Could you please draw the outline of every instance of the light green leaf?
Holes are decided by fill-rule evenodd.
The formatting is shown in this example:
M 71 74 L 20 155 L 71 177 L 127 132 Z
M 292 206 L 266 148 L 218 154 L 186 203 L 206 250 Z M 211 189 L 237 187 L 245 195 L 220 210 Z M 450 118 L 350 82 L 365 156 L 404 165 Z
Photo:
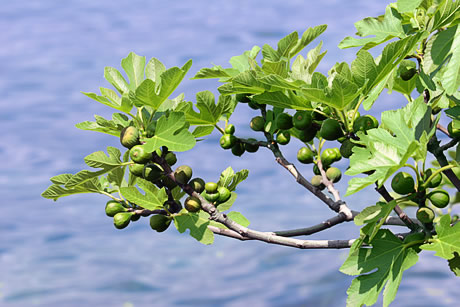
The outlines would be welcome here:
M 393 210 L 397 203 L 394 200 L 388 203 L 384 202 L 377 202 L 377 204 L 373 206 L 367 207 L 360 212 L 354 219 L 355 224 L 359 226 L 366 224 L 366 227 L 361 228 L 362 239 L 369 239 L 366 241 L 371 242 L 384 223 L 386 219 L 390 214 Z
M 87 165 L 94 168 L 103 168 L 103 169 L 119 167 L 122 162 L 120 158 L 121 157 L 121 153 L 119 149 L 114 147 L 109 146 L 107 149 L 109 156 L 106 155 L 103 151 L 99 151 L 91 154 L 85 157 L 84 160 Z
M 455 20 L 458 20 L 460 13 L 460 5 L 459 1 L 446 0 L 442 0 L 438 6 L 436 11 L 430 21 L 427 27 L 430 32 L 439 29 L 448 25 Z
M 146 79 L 136 88 L 133 98 L 134 102 L 136 106 L 150 106 L 155 109 L 158 109 L 162 102 L 158 97 L 155 92 L 156 86 L 154 82 L 150 79 Z
M 236 186 L 247 178 L 249 174 L 249 171 L 246 169 L 245 169 L 238 171 L 233 177 L 233 179 L 230 185 L 227 186 L 227 187 L 230 191 L 234 191 L 236 188 Z
M 244 227 L 248 227 L 250 225 L 250 221 L 239 212 L 233 211 L 231 213 L 230 211 L 227 215 L 231 220 Z
M 119 137 L 122 129 L 127 126 L 131 125 L 131 120 L 123 114 L 117 113 L 112 114 L 112 120 L 107 120 L 99 116 L 95 115 L 96 122 L 87 121 L 80 123 L 76 124 L 76 127 L 83 130 L 87 130 L 105 133 L 111 135 Z
M 278 42 L 278 50 L 277 48 L 278 59 L 276 59 L 276 61 L 280 60 L 280 59 L 289 57 L 290 55 L 291 50 L 297 45 L 298 41 L 298 35 L 297 31 L 291 33 L 283 38 Z
M 357 30 L 357 35 L 364 37 L 373 35 L 370 37 L 358 39 L 351 37 L 347 37 L 339 43 L 339 48 L 346 48 L 363 46 L 364 49 L 369 49 L 390 39 L 396 37 L 402 38 L 406 37 L 401 21 L 401 17 L 395 8 L 392 8 L 391 5 L 388 5 L 383 19 L 368 17 L 355 23 L 355 26 Z
M 72 177 L 72 174 L 66 173 L 68 174 L 62 174 L 55 176 L 51 177 L 50 180 L 53 184 L 63 185 L 64 184 Z
M 381 291 L 384 290 L 383 295 L 383 305 L 388 306 L 394 299 L 402 278 L 403 272 L 413 266 L 418 260 L 418 254 L 411 248 L 406 248 L 402 241 L 392 234 L 391 231 L 385 229 L 378 232 L 372 242 L 372 248 L 361 248 L 351 253 L 340 269 L 341 272 L 350 275 L 360 275 L 353 280 L 347 292 L 348 296 L 347 302 L 347 306 L 354 306 L 371 305 L 375 304 Z
M 310 85 L 312 81 L 312 76 L 315 70 L 320 62 L 327 52 L 328 51 L 321 52 L 322 42 L 316 47 L 309 51 L 305 59 L 302 55 L 298 55 L 292 65 L 290 77 L 295 80 L 301 80 Z
M 221 66 L 216 65 L 211 68 L 204 68 L 200 69 L 192 79 L 200 79 L 219 78 L 223 78 L 222 81 L 227 80 L 225 79 L 230 78 L 238 74 L 239 72 L 238 70 L 230 68 L 225 69 Z
M 354 82 L 359 86 L 365 86 L 367 81 L 367 87 L 365 91 L 366 92 L 369 90 L 370 86 L 374 84 L 374 80 L 375 80 L 378 74 L 377 65 L 376 65 L 372 56 L 368 51 L 363 49 L 358 51 L 356 59 L 352 62 L 351 66 L 351 70 L 353 75 Z
M 58 198 L 71 195 L 83 193 L 99 193 L 103 192 L 103 188 L 100 184 L 98 178 L 93 178 L 80 185 L 75 186 L 70 188 L 63 187 L 62 184 L 64 183 L 57 184 L 53 184 L 46 189 L 41 195 L 42 197 L 56 201 Z M 66 177 L 71 174 L 60 175 Z M 65 177 L 59 177 L 59 180 L 63 179 Z
M 129 100 L 122 100 L 122 98 L 117 95 L 113 90 L 100 87 L 100 89 L 102 96 L 98 96 L 98 95 L 94 93 L 91 93 L 81 92 L 85 95 L 103 104 L 121 111 L 126 113 L 130 111 L 132 109 L 132 105 Z
M 199 138 L 204 137 L 209 135 L 213 132 L 214 128 L 214 126 L 197 126 L 192 133 L 195 138 Z
M 158 59 L 154 58 L 150 59 L 146 66 L 145 70 L 145 74 L 146 78 L 151 79 L 155 84 L 159 84 L 161 80 L 161 75 L 166 69 L 163 63 L 161 63 Z
M 251 69 L 253 64 L 255 63 L 255 59 L 258 54 L 260 50 L 260 47 L 256 46 L 255 46 L 250 50 L 246 51 L 241 55 L 237 56 L 233 56 L 229 61 L 233 68 L 239 72 L 243 72 Z
M 237 195 L 235 192 L 231 192 L 231 197 L 225 202 L 219 204 L 218 206 L 218 210 L 221 212 L 223 212 L 229 210 L 232 206 L 236 200 L 237 196 Z
M 129 92 L 129 86 L 127 82 L 118 70 L 112 67 L 105 67 L 104 72 L 104 78 L 111 84 L 115 87 L 120 94 L 124 94 Z
M 142 145 L 148 152 L 152 152 L 162 146 L 167 146 L 170 151 L 176 151 L 180 152 L 189 150 L 195 146 L 196 141 L 193 135 L 185 127 L 186 123 L 185 116 L 182 112 L 172 112 L 169 116 L 163 115 L 158 119 L 155 134 L 153 137 L 146 139 L 146 143 Z
M 142 56 L 138 55 L 131 51 L 128 56 L 121 61 L 121 65 L 126 73 L 130 81 L 129 88 L 131 91 L 135 91 L 137 87 L 141 84 L 144 79 L 144 71 L 146 59 Z
M 159 93 L 155 104 L 159 106 L 171 95 L 181 82 L 190 68 L 192 64 L 192 60 L 189 60 L 182 68 L 174 67 L 170 68 L 165 71 L 160 75 L 161 83 Z
M 454 258 L 454 253 L 460 253 L 460 223 L 456 223 L 454 226 L 450 226 L 451 220 L 450 214 L 446 214 L 441 217 L 438 224 L 437 223 L 435 227 L 437 235 L 433 239 L 429 240 L 430 243 L 420 246 L 421 249 L 435 251 L 435 256 L 443 258 L 447 260 Z
M 324 25 L 319 25 L 312 28 L 308 28 L 302 35 L 302 36 L 297 42 L 295 46 L 291 48 L 289 55 L 289 58 L 292 58 L 309 44 L 320 35 L 327 29 L 327 25 L 323 24 Z
M 186 121 L 193 125 L 213 125 L 220 121 L 219 120 L 223 112 L 224 105 L 221 103 L 215 104 L 215 98 L 212 92 L 208 91 L 204 91 L 196 94 L 196 99 L 197 101 L 196 106 L 200 112 L 198 113 L 194 111 L 192 102 L 185 103 L 180 105 L 177 109 L 177 111 L 181 111 L 185 113 L 185 117 Z
M 207 228 L 210 223 L 205 212 L 201 210 L 197 213 L 185 213 L 186 211 L 184 210 L 179 213 L 173 216 L 175 225 L 177 229 L 180 233 L 184 233 L 188 228 L 190 231 L 190 235 L 198 241 L 203 244 L 208 245 L 214 243 L 214 235 L 212 231 Z
M 132 186 L 128 187 L 121 187 L 120 190 L 121 193 L 128 201 L 146 209 L 151 210 L 159 209 L 163 208 L 163 204 L 168 200 L 167 194 L 164 188 L 159 189 L 152 183 L 141 178 L 138 178 L 136 182 L 141 189 L 145 191 L 145 195 L 140 192 L 137 188 Z
M 398 0 L 397 3 L 397 8 L 400 13 L 412 13 L 420 4 L 423 0 Z
M 271 105 L 277 107 L 289 109 L 304 110 L 311 110 L 312 108 L 310 101 L 300 96 L 295 95 L 290 91 L 287 93 L 289 96 L 280 91 L 275 92 L 265 92 L 261 94 L 253 96 L 253 99 L 258 103 Z
M 451 28 L 453 33 L 452 33 L 454 38 L 450 49 L 451 57 L 443 74 L 442 79 L 442 83 L 446 91 L 446 94 L 450 95 L 454 95 L 459 89 L 460 83 L 460 26 L 456 25 L 455 27 Z M 449 29 L 443 32 L 447 32 L 451 29 Z
M 218 183 L 217 181 L 218 186 L 222 186 L 227 187 L 230 191 L 234 191 L 235 190 L 237 185 L 243 181 L 248 177 L 249 171 L 246 169 L 241 170 L 236 173 L 234 171 L 230 166 L 221 173 Z

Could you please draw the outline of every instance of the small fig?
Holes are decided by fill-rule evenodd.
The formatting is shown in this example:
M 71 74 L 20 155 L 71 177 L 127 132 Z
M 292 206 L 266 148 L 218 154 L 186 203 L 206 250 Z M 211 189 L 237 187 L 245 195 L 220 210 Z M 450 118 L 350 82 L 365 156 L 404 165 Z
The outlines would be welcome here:
M 168 228 L 171 223 L 171 219 L 168 216 L 160 214 L 155 215 L 151 216 L 150 221 L 150 227 L 154 230 L 158 232 L 163 232 Z
M 139 131 L 136 127 L 132 126 L 124 127 L 120 134 L 120 141 L 123 146 L 129 149 L 136 145 L 140 144 L 139 138 L 140 136 Z

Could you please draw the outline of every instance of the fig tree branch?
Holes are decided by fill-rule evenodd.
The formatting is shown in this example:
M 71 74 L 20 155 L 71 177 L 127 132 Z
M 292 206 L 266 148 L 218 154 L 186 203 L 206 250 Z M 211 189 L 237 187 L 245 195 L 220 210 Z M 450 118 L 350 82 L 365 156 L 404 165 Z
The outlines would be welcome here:
M 428 147 L 428 151 L 430 151 L 435 157 L 439 163 L 441 167 L 447 166 L 449 164 L 447 159 L 444 153 L 443 147 L 439 146 L 440 145 L 440 141 L 436 138 L 435 134 L 430 140 L 427 147 Z M 448 178 L 458 191 L 460 192 L 460 180 L 455 174 L 452 169 L 447 169 L 442 172 L 448 177 Z
M 406 226 L 412 230 L 416 230 L 418 227 L 418 225 L 412 221 L 402 209 L 397 205 L 394 208 L 394 210 L 400 219 L 404 222 Z M 390 202 L 395 199 L 389 194 L 384 185 L 380 186 L 379 188 L 376 182 L 376 186 L 375 190 L 386 200 L 384 201 Z

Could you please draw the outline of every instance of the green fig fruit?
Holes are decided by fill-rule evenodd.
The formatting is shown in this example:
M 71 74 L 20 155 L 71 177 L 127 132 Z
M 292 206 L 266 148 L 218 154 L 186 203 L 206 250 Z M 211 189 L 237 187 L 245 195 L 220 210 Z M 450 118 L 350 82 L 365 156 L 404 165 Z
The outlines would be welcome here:
M 263 131 L 264 129 L 265 122 L 262 116 L 257 116 L 253 118 L 252 119 L 250 123 L 250 128 L 255 131 Z
M 408 193 L 413 193 L 415 190 L 415 182 L 411 175 L 405 172 L 398 172 L 393 178 L 391 184 L 392 189 L 397 193 L 403 195 L 410 194 Z
M 435 215 L 434 211 L 430 208 L 426 207 L 422 207 L 417 210 L 416 215 L 417 219 L 421 222 L 427 224 L 425 223 L 430 223 L 434 220 L 435 216 Z
M 313 163 L 313 159 L 314 157 L 313 153 L 311 149 L 307 147 L 301 147 L 297 153 L 297 158 L 299 162 L 306 164 Z
M 194 190 L 195 191 L 200 194 L 201 193 L 204 191 L 205 187 L 205 181 L 201 178 L 198 177 L 193 179 L 189 182 L 189 184 Z
M 113 218 L 114 224 L 114 225 L 117 229 L 121 229 L 126 228 L 129 224 L 131 220 L 131 217 L 132 213 L 130 212 L 118 212 L 120 213 L 116 213 Z
M 198 198 L 191 196 L 192 197 L 188 197 L 185 201 L 185 205 L 184 205 L 188 212 L 198 212 L 201 208 L 201 202 Z
M 154 230 L 158 232 L 163 232 L 168 228 L 171 223 L 171 219 L 167 216 L 166 215 L 158 214 L 159 215 L 154 215 L 150 217 L 150 227 Z
M 438 208 L 444 208 L 448 205 L 450 201 L 450 197 L 447 191 L 446 191 L 442 189 L 438 189 L 431 191 L 427 196 L 427 197 L 434 206 Z
M 219 192 L 218 191 L 218 187 L 217 183 L 211 182 L 207 182 L 205 185 L 205 189 L 207 193 L 211 194 Z
M 152 157 L 152 153 L 146 151 L 142 145 L 135 145 L 130 149 L 129 153 L 132 160 L 133 161 L 136 163 L 141 164 L 145 164 L 150 161 Z
M 339 181 L 341 179 L 342 175 L 340 169 L 339 169 L 335 167 L 331 167 L 326 171 L 326 175 L 328 179 L 335 183 Z
M 129 149 L 136 145 L 140 144 L 139 138 L 140 136 L 139 131 L 136 127 L 132 126 L 128 126 L 128 127 L 123 128 L 120 134 L 120 141 L 123 146 Z
M 286 113 L 280 113 L 276 118 L 276 125 L 279 129 L 283 130 L 287 130 L 293 127 L 292 116 Z
M 124 212 L 126 212 L 128 209 L 123 206 L 120 202 L 113 200 L 111 200 L 106 203 L 105 210 L 106 215 L 110 217 L 114 217 L 117 213 Z
M 279 131 L 276 137 L 277 144 L 284 145 L 288 144 L 291 138 L 289 131 L 285 130 Z
M 329 119 L 324 120 L 321 126 L 321 128 L 319 132 L 320 136 L 326 140 L 336 140 L 340 137 L 343 136 L 343 132 L 341 128 L 340 122 L 334 119 L 329 118 Z
M 232 148 L 235 144 L 237 139 L 236 138 L 234 135 L 230 134 L 224 134 L 220 139 L 219 144 L 220 142 L 220 146 L 224 149 L 228 149 Z
M 297 111 L 294 115 L 292 119 L 293 125 L 296 128 L 300 130 L 304 130 L 310 128 L 312 123 L 312 116 L 311 112 L 305 111 Z
M 186 184 L 191 178 L 193 173 L 191 167 L 186 165 L 180 165 L 174 172 L 174 174 L 176 182 L 183 184 Z
M 223 203 L 227 201 L 231 197 L 231 193 L 229 189 L 223 186 L 222 186 L 218 188 L 218 192 L 219 196 L 217 200 L 218 203 Z

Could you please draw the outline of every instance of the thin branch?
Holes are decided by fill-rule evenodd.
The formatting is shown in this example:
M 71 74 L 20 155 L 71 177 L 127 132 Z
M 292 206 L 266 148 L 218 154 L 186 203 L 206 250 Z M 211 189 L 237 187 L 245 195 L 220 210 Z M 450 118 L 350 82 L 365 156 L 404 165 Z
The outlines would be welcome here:
M 401 208 L 397 205 L 395 205 L 394 210 L 400 219 L 404 222 L 406 226 L 412 230 L 416 230 L 419 226 L 413 222 Z M 376 182 L 376 186 L 375 190 L 386 200 L 384 201 L 390 202 L 394 200 L 394 199 L 389 193 L 386 189 L 384 185 L 383 185 L 379 188 Z
M 428 144 L 428 149 L 435 157 L 439 163 L 441 167 L 447 166 L 449 164 L 447 159 L 444 153 L 444 147 L 440 147 L 440 141 L 438 140 L 437 139 L 435 134 L 430 140 Z M 447 169 L 443 171 L 443 172 L 448 178 L 460 193 L 460 181 L 459 179 L 452 170 L 453 169 Z
M 350 248 L 353 243 L 356 239 L 348 240 L 306 240 L 294 239 L 286 237 L 282 237 L 278 236 L 273 233 L 264 233 L 264 239 L 257 238 L 256 239 L 268 243 L 281 245 L 303 249 L 337 249 Z M 216 234 L 233 238 L 244 241 L 249 240 L 255 240 L 256 238 L 254 238 L 244 236 L 233 230 L 228 229 L 224 229 L 213 226 L 208 226 L 208 228 Z

